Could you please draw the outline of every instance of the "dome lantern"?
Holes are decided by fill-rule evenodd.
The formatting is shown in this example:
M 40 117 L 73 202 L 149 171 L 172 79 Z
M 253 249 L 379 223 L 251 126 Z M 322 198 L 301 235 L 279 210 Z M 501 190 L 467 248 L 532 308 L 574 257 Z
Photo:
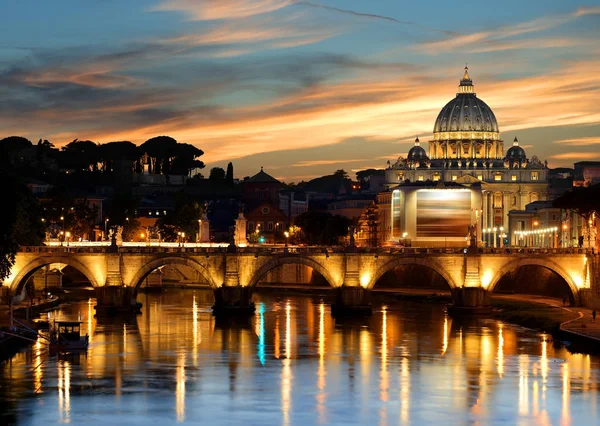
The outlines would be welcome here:
M 474 89 L 473 83 L 468 73 L 468 68 L 469 67 L 465 66 L 463 78 L 460 80 L 459 89 L 459 94 L 475 94 Z

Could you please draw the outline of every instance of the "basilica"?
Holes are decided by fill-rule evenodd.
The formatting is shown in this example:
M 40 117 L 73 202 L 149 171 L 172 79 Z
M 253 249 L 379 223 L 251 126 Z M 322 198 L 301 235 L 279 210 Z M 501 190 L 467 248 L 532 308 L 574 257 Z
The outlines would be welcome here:
M 389 204 L 389 210 L 381 217 L 384 232 L 389 242 L 400 242 L 410 239 L 413 245 L 426 246 L 436 246 L 441 244 L 452 246 L 463 246 L 470 226 L 477 233 L 479 241 L 484 241 L 486 230 L 496 228 L 495 238 L 502 238 L 502 233 L 509 230 L 509 212 L 513 210 L 524 210 L 527 204 L 547 199 L 548 179 L 547 162 L 542 162 L 535 156 L 528 158 L 516 137 L 505 153 L 497 120 L 491 108 L 477 96 L 466 66 L 456 96 L 442 108 L 435 121 L 433 129 L 433 137 L 425 147 L 417 137 L 406 158 L 401 157 L 394 163 L 389 163 L 386 171 L 387 191 L 379 197 L 380 203 Z

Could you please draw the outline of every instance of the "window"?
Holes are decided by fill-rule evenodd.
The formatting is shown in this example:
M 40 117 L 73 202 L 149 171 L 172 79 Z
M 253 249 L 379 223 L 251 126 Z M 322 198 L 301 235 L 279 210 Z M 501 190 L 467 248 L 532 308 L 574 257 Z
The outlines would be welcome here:
M 439 173 L 435 173 L 433 177 L 433 181 L 438 181 L 440 180 L 440 176 Z
M 511 178 L 512 181 L 517 181 L 517 175 L 512 175 Z
M 458 180 L 457 179 L 457 175 L 452 175 L 452 181 Z
M 477 177 L 481 182 L 483 179 L 483 175 L 478 175 Z
M 269 231 L 273 231 L 273 222 L 269 221 L 267 225 L 267 230 Z
M 494 196 L 494 208 L 502 208 L 502 203 L 503 205 L 502 198 L 502 193 L 495 193 Z
M 149 211 L 148 214 L 150 216 L 152 216 L 152 211 Z
M 402 181 L 404 178 L 404 173 L 398 173 L 397 176 L 398 181 Z
M 494 181 L 500 181 L 502 180 L 502 176 L 501 174 L 497 174 L 495 175 L 494 176 Z
M 253 232 L 254 230 L 254 222 L 250 221 L 248 223 L 248 230 L 249 232 Z
M 423 175 L 419 175 L 418 177 L 418 181 L 424 181 L 424 177 Z
M 534 181 L 538 181 L 539 179 L 539 172 L 535 171 L 533 172 L 531 172 L 531 180 Z
M 512 198 L 512 204 L 514 207 L 517 203 L 517 198 L 518 197 L 514 196 Z

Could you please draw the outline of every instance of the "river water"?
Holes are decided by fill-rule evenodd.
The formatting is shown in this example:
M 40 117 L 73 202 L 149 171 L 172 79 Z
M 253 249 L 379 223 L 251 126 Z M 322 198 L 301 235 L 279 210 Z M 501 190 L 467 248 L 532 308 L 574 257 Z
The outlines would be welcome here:
M 225 425 L 309 425 L 317 424 L 414 425 L 434 424 L 453 425 L 600 425 L 599 403 L 600 357 L 571 353 L 563 347 L 553 345 L 543 334 L 488 319 L 455 320 L 445 315 L 442 305 L 396 301 L 376 304 L 373 316 L 367 320 L 338 323 L 330 316 L 330 309 L 320 296 L 256 295 L 257 314 L 244 325 L 217 325 L 210 313 L 212 298 L 206 291 L 175 290 L 161 294 L 139 296 L 144 305 L 142 314 L 129 321 L 103 322 L 94 318 L 93 301 L 71 304 L 49 314 L 53 318 L 83 321 L 82 331 L 89 334 L 90 346 L 86 354 L 51 357 L 41 341 L 0 366 L 0 424 L 48 425 L 69 423 L 75 425 L 163 425 L 183 423 Z

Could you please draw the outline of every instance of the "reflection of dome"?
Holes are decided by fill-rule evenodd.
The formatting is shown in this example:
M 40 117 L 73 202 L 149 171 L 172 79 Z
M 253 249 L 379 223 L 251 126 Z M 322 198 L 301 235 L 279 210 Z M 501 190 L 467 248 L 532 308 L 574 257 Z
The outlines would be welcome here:
M 442 132 L 491 132 L 498 133 L 499 129 L 495 115 L 489 106 L 476 96 L 473 85 L 468 73 L 468 68 L 465 66 L 465 72 L 463 77 L 460 81 L 459 92 L 440 112 L 435 122 L 434 129 L 434 134 Z M 456 139 L 463 139 L 459 135 Z
M 508 150 L 506 154 L 506 159 L 509 160 L 523 161 L 527 159 L 526 154 L 523 148 L 519 146 L 519 143 L 517 138 L 515 137 L 513 144 L 513 146 L 509 149 Z
M 412 161 L 419 160 L 425 160 L 428 158 L 426 152 L 423 147 L 420 146 L 420 142 L 418 138 L 418 136 L 415 141 L 415 145 L 409 150 L 408 155 L 408 160 Z

